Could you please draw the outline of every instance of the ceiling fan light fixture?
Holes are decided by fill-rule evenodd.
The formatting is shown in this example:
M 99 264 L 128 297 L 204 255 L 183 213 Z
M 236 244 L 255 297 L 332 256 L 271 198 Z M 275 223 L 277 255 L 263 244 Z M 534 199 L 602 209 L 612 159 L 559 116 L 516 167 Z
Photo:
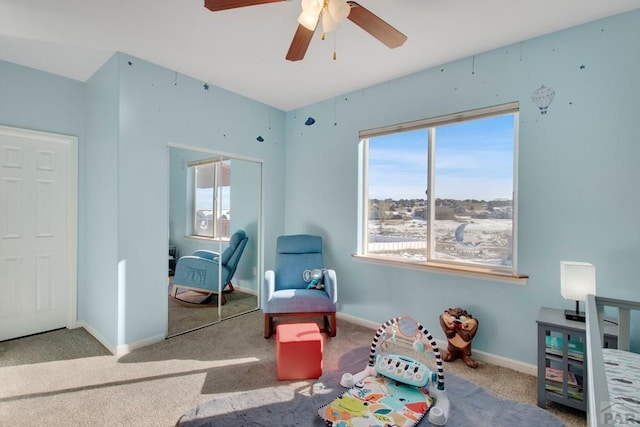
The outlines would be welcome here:
M 346 0 L 328 0 L 327 10 L 333 19 L 335 21 L 339 24 L 347 18 L 350 12 L 351 8 L 348 4 Z
M 355 1 L 351 0 L 301 0 L 303 10 L 298 19 L 298 26 L 286 55 L 287 61 L 299 61 L 303 59 L 314 35 L 321 18 L 323 29 L 321 38 L 325 40 L 325 33 L 335 30 L 341 22 L 347 19 L 388 47 L 392 49 L 402 45 L 406 41 L 407 37 L 382 19 Z M 217 0 L 221 1 L 231 1 L 272 2 L 285 0 Z
M 298 19 L 299 24 L 311 31 L 315 30 L 318 20 L 320 14 L 324 6 L 324 0 L 302 0 L 302 8 L 303 10 Z
M 298 19 L 299 24 L 311 31 L 314 31 L 317 24 L 318 19 L 318 15 L 314 15 L 307 13 L 303 11 L 300 15 Z
M 336 21 L 331 15 L 331 14 L 326 11 L 322 11 L 322 29 L 324 33 L 327 33 L 333 31 L 338 27 L 340 22 Z
M 310 13 L 319 13 L 322 9 L 324 6 L 324 0 L 302 0 L 302 7 L 303 11 L 306 11 Z
M 342 21 L 346 19 L 350 11 L 350 7 L 345 0 L 325 0 L 323 9 L 322 10 L 322 24 L 323 32 L 326 33 L 336 30 Z

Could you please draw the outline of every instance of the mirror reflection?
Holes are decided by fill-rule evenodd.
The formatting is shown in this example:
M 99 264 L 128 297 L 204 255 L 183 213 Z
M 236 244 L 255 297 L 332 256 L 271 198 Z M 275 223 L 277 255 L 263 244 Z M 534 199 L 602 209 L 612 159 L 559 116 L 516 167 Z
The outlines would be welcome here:
M 213 324 L 225 319 L 258 309 L 258 273 L 261 267 L 261 255 L 260 228 L 262 164 L 258 161 L 212 152 L 207 152 L 175 146 L 169 146 L 169 224 L 168 337 Z

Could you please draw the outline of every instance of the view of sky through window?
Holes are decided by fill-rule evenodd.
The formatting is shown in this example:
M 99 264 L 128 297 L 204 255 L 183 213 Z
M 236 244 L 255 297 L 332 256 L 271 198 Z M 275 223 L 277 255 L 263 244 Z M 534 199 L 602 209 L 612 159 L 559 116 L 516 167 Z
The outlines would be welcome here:
M 435 189 L 436 197 L 461 200 L 470 199 L 482 200 L 511 199 L 513 188 L 513 157 L 514 115 L 508 114 L 447 125 L 437 127 L 435 139 Z M 369 199 L 426 199 L 428 161 L 427 157 L 428 135 L 427 128 L 371 138 L 369 142 Z

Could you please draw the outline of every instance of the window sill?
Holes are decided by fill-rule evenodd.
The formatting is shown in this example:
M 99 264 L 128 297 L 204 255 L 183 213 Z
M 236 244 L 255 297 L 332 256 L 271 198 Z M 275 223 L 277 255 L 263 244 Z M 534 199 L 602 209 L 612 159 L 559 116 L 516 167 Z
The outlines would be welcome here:
M 432 263 L 399 261 L 381 257 L 368 256 L 353 254 L 352 257 L 355 261 L 375 264 L 401 268 L 405 268 L 431 272 L 442 274 L 452 275 L 470 278 L 488 280 L 498 282 L 525 285 L 530 277 L 526 275 L 515 275 L 509 272 L 504 272 L 486 269 L 464 266 L 456 266 L 445 264 L 436 264 Z
M 184 238 L 187 239 L 202 241 L 212 242 L 216 242 L 220 241 L 226 244 L 229 240 L 229 238 L 221 238 L 221 239 L 203 236 L 191 235 L 185 235 Z

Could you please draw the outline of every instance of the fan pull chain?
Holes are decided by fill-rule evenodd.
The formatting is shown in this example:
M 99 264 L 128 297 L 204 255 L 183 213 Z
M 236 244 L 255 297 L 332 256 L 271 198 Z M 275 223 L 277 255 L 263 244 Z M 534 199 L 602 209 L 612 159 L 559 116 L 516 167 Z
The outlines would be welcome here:
M 333 58 L 334 62 L 337 58 L 336 49 L 336 33 L 334 33 L 333 38 L 334 45 Z

